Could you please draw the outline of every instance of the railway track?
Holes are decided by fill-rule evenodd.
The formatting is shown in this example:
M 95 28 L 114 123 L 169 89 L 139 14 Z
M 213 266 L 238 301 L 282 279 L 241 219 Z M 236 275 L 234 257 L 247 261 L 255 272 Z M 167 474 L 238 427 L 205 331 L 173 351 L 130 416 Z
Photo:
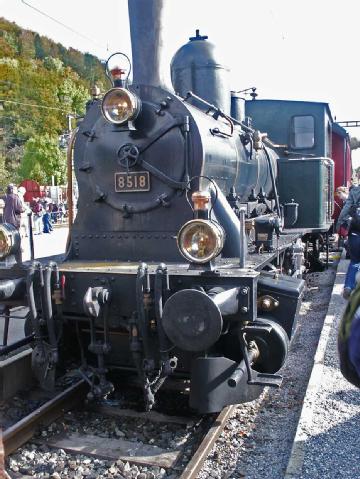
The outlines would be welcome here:
M 144 413 L 131 410 L 119 410 L 109 407 L 100 407 L 92 408 L 93 411 L 108 417 L 147 419 L 164 424 L 168 422 L 181 425 L 197 424 L 192 431 L 196 431 L 197 438 L 196 445 L 192 444 L 192 454 L 189 460 L 183 458 L 189 442 L 184 443 L 179 453 L 171 455 L 167 458 L 162 451 L 153 449 L 154 454 L 146 456 L 140 447 L 137 455 L 118 455 L 124 460 L 128 460 L 140 466 L 160 466 L 167 470 L 176 470 L 176 476 L 182 479 L 195 479 L 198 473 L 229 418 L 236 406 L 225 407 L 219 414 L 201 418 L 197 417 L 190 417 L 169 416 L 155 412 L 151 413 Z M 88 387 L 85 381 L 79 381 L 58 394 L 24 417 L 4 430 L 2 436 L 3 453 L 6 458 L 17 452 L 20 447 L 33 440 L 38 447 L 42 444 L 41 435 L 34 438 L 36 434 L 44 430 L 58 419 L 63 417 L 65 413 L 79 406 L 84 400 L 88 391 Z M 91 443 L 91 452 L 85 448 L 90 439 L 86 435 L 74 437 L 70 436 L 64 439 L 47 437 L 44 441 L 50 448 L 56 449 L 61 448 L 70 453 L 75 453 L 81 450 L 84 455 L 88 454 L 94 458 L 104 458 L 104 449 L 101 449 L 100 444 L 105 439 L 101 437 Z M 116 460 L 108 450 L 109 459 Z M 109 441 L 107 441 L 105 447 L 109 447 Z
M 81 380 L 63 391 L 17 422 L 3 431 L 2 436 L 4 455 L 7 456 L 31 439 L 41 426 L 43 427 L 48 425 L 84 400 L 85 396 L 88 391 L 88 387 L 85 381 Z
M 227 406 L 217 416 L 197 448 L 191 459 L 181 474 L 179 479 L 196 479 L 197 476 L 214 445 L 224 428 L 229 418 L 237 407 L 235 406 Z
M 80 381 L 67 389 L 26 416 L 16 423 L 9 427 L 3 432 L 2 439 L 3 449 L 5 457 L 9 456 L 33 438 L 35 434 L 39 432 L 64 415 L 64 413 L 79 405 L 85 397 L 88 388 L 84 382 Z M 151 466 L 158 464 L 164 468 L 177 470 L 181 479 L 190 479 L 195 478 L 217 438 L 223 429 L 228 418 L 236 406 L 229 406 L 220 413 L 214 416 L 210 422 L 207 417 L 198 423 L 198 427 L 202 429 L 202 440 L 199 441 L 194 453 L 182 473 L 183 465 L 177 465 L 184 463 L 182 454 L 186 448 L 186 443 L 181 452 L 172 458 L 173 462 L 166 463 L 166 458 L 158 459 L 162 454 L 151 456 L 141 456 L 121 457 L 127 459 L 138 465 Z M 45 442 L 55 449 L 61 446 L 68 452 L 76 453 L 78 446 L 86 456 L 88 452 L 94 458 L 104 458 L 104 452 L 100 449 L 98 443 L 103 442 L 103 438 L 99 437 L 98 441 L 92 442 L 92 453 L 86 450 L 87 439 L 81 436 L 74 438 L 67 438 L 64 443 L 59 443 L 59 439 L 46 438 Z M 169 421 L 181 423 L 189 422 L 189 418 L 169 417 L 155 413 L 155 420 L 161 422 Z M 122 414 L 134 417 L 140 417 L 144 414 L 126 410 L 120 411 L 118 416 Z M 41 445 L 41 438 L 34 439 L 36 444 Z M 207 422 L 208 426 L 204 427 L 203 422 Z M 108 410 L 105 414 L 111 415 Z M 150 416 L 154 421 L 154 415 Z

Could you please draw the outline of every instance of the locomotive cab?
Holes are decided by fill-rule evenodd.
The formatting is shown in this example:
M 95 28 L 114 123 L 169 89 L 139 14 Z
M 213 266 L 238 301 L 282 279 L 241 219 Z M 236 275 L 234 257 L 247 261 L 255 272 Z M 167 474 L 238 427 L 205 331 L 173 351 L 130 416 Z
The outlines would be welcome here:
M 246 102 L 246 114 L 250 116 L 255 127 L 267 132 L 274 142 L 279 143 L 279 194 L 282 200 L 283 204 L 296 203 L 298 207 L 297 221 L 290 227 L 309 231 L 310 234 L 327 233 L 332 224 L 334 197 L 334 162 L 332 158 L 332 132 L 335 127 L 329 107 L 327 103 L 281 100 L 256 100 Z

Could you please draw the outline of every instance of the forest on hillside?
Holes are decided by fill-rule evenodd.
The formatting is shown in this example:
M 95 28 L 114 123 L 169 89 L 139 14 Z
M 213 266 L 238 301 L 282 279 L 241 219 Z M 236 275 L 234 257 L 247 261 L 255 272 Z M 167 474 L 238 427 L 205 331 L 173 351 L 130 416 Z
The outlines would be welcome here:
M 22 179 L 29 178 L 34 179 L 42 184 L 50 184 L 54 174 L 56 184 L 63 184 L 65 180 L 66 164 L 66 152 L 59 144 L 59 136 L 67 131 L 67 115 L 80 116 L 84 113 L 85 105 L 90 96 L 89 90 L 95 83 L 102 90 L 108 86 L 103 67 L 99 59 L 88 53 L 84 54 L 72 48 L 67 49 L 62 45 L 29 30 L 24 30 L 14 23 L 0 17 L 0 189 L 8 182 L 19 183 Z

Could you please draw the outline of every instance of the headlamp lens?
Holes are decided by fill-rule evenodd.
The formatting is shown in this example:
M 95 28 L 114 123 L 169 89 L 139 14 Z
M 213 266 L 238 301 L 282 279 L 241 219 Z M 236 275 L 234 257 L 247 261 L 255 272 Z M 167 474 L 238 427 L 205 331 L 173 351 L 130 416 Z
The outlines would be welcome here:
M 131 120 L 135 120 L 139 113 L 141 104 L 140 99 L 130 91 L 124 88 L 113 88 L 106 93 L 103 99 L 102 106 L 102 111 L 105 118 L 112 123 L 121 124 Z
M 8 238 L 4 231 L 1 228 L 0 230 L 0 258 L 2 258 L 6 256 L 8 249 Z
M 188 222 L 180 229 L 177 240 L 178 240 L 178 246 L 181 253 L 187 260 L 198 263 L 206 263 L 220 254 L 224 244 L 225 235 L 223 229 L 217 224 L 207 220 L 196 219 Z
M 0 259 L 4 259 L 6 257 L 10 254 L 15 254 L 18 250 L 20 246 L 20 235 L 14 226 L 5 223 L 0 225 Z

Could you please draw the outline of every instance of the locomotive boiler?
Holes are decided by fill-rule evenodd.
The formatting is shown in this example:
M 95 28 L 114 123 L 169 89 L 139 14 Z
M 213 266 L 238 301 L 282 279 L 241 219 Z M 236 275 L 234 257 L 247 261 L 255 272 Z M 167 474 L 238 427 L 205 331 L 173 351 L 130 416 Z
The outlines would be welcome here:
M 16 302 L 28 305 L 27 335 L 32 341 L 34 374 L 44 387 L 52 387 L 61 364 L 70 356 L 91 386 L 89 397 L 100 398 L 114 391 L 107 372 L 121 370 L 135 374 L 143 391 L 146 410 L 152 407 L 157 393 L 168 377 L 190 381 L 190 406 L 201 412 L 216 412 L 226 405 L 251 400 L 267 385 L 278 387 L 282 378 L 277 373 L 285 361 L 304 284 L 300 278 L 303 255 L 302 232 L 288 227 L 296 224 L 298 204 L 292 200 L 283 205 L 278 189 L 279 157 L 269 139 L 244 120 L 238 96 L 231 94 L 226 84 L 227 70 L 217 59 L 213 45 L 198 32 L 174 57 L 171 65 L 172 87 L 166 84 L 162 63 L 162 0 L 130 0 L 129 7 L 133 62 L 133 79 L 130 85 L 122 68 L 108 68 L 112 86 L 101 99 L 93 97 L 70 145 L 79 191 L 76 219 L 71 226 L 66 256 L 25 263 L 16 262 L 9 248 L 0 250 L 4 261 L 0 272 L 0 299 L 7 308 Z M 0 233 L 4 245 L 15 244 L 16 232 L 2 225 Z M 331 160 L 319 159 L 329 165 L 324 170 L 331 180 Z M 324 220 L 326 231 L 331 220 Z

